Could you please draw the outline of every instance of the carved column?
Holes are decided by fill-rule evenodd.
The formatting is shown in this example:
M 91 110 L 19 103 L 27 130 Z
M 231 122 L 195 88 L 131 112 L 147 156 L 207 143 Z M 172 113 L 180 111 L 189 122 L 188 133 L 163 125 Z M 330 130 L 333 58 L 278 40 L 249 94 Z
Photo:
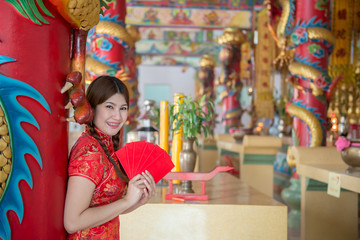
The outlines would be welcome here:
M 63 225 L 63 214 L 67 177 L 68 147 L 68 136 L 66 119 L 67 115 L 64 106 L 66 95 L 60 93 L 61 88 L 65 81 L 66 76 L 70 71 L 71 25 L 61 17 L 54 6 L 48 1 L 37 1 L 38 5 L 24 11 L 19 4 L 12 6 L 8 1 L 0 1 L 1 24 L 0 43 L 0 172 L 0 220 L 0 239 L 65 239 L 66 235 Z
M 104 15 L 100 17 L 100 22 L 89 32 L 88 41 L 90 42 L 88 50 L 88 56 L 86 59 L 86 69 L 87 73 L 85 81 L 90 82 L 98 76 L 105 75 L 115 76 L 124 82 L 129 91 L 130 103 L 129 114 L 127 122 L 124 129 L 121 132 L 121 139 L 129 130 L 136 128 L 137 123 L 136 119 L 138 111 L 137 100 L 138 96 L 137 87 L 137 74 L 135 62 L 135 52 L 134 48 L 135 36 L 128 32 L 125 25 L 126 9 L 126 4 L 125 0 L 117 0 L 108 3 L 108 9 L 104 10 Z
M 293 137 L 295 145 L 304 146 L 324 146 L 326 142 L 327 112 L 328 105 L 332 88 L 332 81 L 328 74 L 328 60 L 334 44 L 335 39 L 330 30 L 330 17 L 329 10 L 330 1 L 319 2 L 314 0 L 309 0 L 305 1 L 296 1 L 296 24 L 291 35 L 291 40 L 295 47 L 294 60 L 289 66 L 289 70 L 293 77 L 289 80 L 294 87 L 294 98 L 286 107 L 287 112 L 294 117 L 293 125 L 294 133 Z
M 223 71 L 219 82 L 220 86 L 217 88 L 221 90 L 218 94 L 218 101 L 222 102 L 223 108 L 222 116 L 222 120 L 225 126 L 225 132 L 228 132 L 229 129 L 233 127 L 240 127 L 240 120 L 242 111 L 239 100 L 240 96 L 240 91 L 242 87 L 240 76 L 241 45 L 247 39 L 240 29 L 227 28 L 221 36 L 217 40 L 220 45 L 221 43 L 221 49 L 219 55 L 219 57 L 223 65 L 222 67 Z

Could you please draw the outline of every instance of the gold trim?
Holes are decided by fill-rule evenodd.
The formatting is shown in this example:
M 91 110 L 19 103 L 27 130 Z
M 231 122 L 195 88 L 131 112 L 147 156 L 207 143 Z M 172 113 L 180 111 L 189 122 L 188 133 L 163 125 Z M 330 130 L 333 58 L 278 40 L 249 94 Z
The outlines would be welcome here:
M 279 0 L 279 2 L 282 7 L 282 12 L 277 29 L 277 37 L 279 38 L 284 36 L 285 34 L 286 24 L 288 17 L 289 19 L 290 11 L 290 2 L 287 0 Z
M 311 89 L 312 89 L 312 94 L 315 96 L 319 96 L 323 95 L 323 90 L 317 87 L 314 83 L 310 82 L 309 84 Z
M 216 63 L 213 57 L 209 55 L 203 55 L 202 59 L 200 61 L 200 66 L 206 68 L 206 67 L 210 68 L 214 68 L 216 65 Z
M 294 62 L 289 65 L 289 71 L 293 74 L 295 74 L 300 75 L 313 80 L 313 81 L 319 76 L 323 73 L 322 72 L 312 67 L 302 63 L 298 62 Z
M 87 56 L 86 59 L 86 70 L 87 70 L 99 76 L 105 74 L 108 69 L 112 69 L 112 68 L 105 64 L 89 56 Z
M 311 135 L 311 140 L 310 147 L 322 146 L 322 137 L 323 137 L 321 124 L 320 123 L 316 116 L 314 115 L 308 110 L 304 108 L 298 106 L 294 104 L 290 104 L 286 109 L 287 109 L 288 114 L 297 117 L 306 123 L 310 129 Z
M 230 28 L 226 28 L 223 34 L 215 40 L 220 44 L 232 44 L 237 45 L 241 44 L 246 41 L 246 37 L 242 32 L 240 29 Z
M 334 45 L 336 41 L 336 39 L 332 33 L 328 30 L 324 28 L 316 27 L 310 27 L 312 28 L 307 28 L 308 36 L 311 39 L 322 39 L 327 41 Z
M 141 36 L 137 26 L 131 25 L 127 25 L 126 28 L 127 31 L 132 38 L 133 41 L 136 42 L 140 40 L 141 40 Z
M 95 32 L 101 34 L 108 34 L 119 38 L 126 42 L 129 47 L 134 47 L 134 42 L 131 36 L 126 30 L 125 28 L 124 28 L 120 25 L 112 22 L 106 21 L 100 21 L 95 27 Z
M 225 120 L 227 120 L 233 118 L 234 118 L 241 115 L 242 111 L 240 108 L 239 110 L 233 111 L 235 112 L 227 113 L 225 115 Z
M 292 148 L 288 148 L 287 153 L 287 162 L 289 167 L 296 167 L 296 159 L 294 155 L 292 155 L 290 149 Z

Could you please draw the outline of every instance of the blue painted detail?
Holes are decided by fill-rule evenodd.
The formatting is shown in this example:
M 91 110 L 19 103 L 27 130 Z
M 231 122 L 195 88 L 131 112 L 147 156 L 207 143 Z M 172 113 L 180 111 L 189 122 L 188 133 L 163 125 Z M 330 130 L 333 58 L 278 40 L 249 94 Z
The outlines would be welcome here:
M 322 128 L 325 123 L 325 122 L 321 117 L 320 119 L 320 115 L 319 113 L 315 113 L 315 111 L 318 109 L 314 108 L 310 108 L 306 106 L 307 105 L 301 103 L 301 99 L 300 101 L 293 101 L 293 105 L 294 104 L 300 107 L 304 108 L 308 110 L 317 117 L 317 118 L 321 124 Z
M 331 43 L 323 39 L 311 39 L 312 42 L 316 42 L 319 43 L 324 44 L 324 45 L 330 53 L 329 53 L 330 55 L 333 50 L 334 46 L 332 43 Z
M 315 16 L 312 18 L 311 18 L 309 22 L 307 22 L 301 21 L 301 19 L 297 21 L 295 28 L 295 29 L 301 27 L 305 28 L 314 27 L 320 27 L 324 28 L 329 29 L 329 24 L 328 22 L 324 22 L 324 23 L 320 21 L 321 20 L 315 22 L 315 20 L 318 18 Z
M 118 70 L 120 69 L 120 64 L 122 63 L 118 62 L 110 63 L 110 60 L 106 60 L 104 59 L 108 56 L 106 55 L 105 55 L 102 57 L 97 56 L 97 52 L 95 52 L 91 54 L 91 57 L 101 62 L 102 63 L 107 65 Z
M 113 22 L 122 26 L 123 27 L 125 27 L 125 23 L 121 20 L 121 16 L 119 14 L 115 15 L 114 14 L 112 18 L 110 14 L 111 13 L 109 13 L 104 16 L 100 15 L 100 21 L 108 21 Z
M 4 111 L 8 126 L 11 139 L 12 157 L 12 168 L 7 180 L 5 189 L 0 201 L 0 219 L 1 223 L 0 228 L 0 238 L 5 239 L 11 239 L 11 232 L 6 213 L 10 210 L 14 211 L 18 217 L 21 224 L 24 212 L 24 208 L 21 193 L 19 187 L 19 182 L 22 180 L 26 181 L 31 188 L 33 187 L 33 182 L 31 174 L 25 159 L 25 154 L 29 154 L 33 156 L 42 169 L 42 161 L 39 150 L 32 138 L 22 129 L 21 122 L 27 122 L 39 129 L 38 123 L 28 110 L 21 106 L 17 100 L 17 96 L 26 96 L 38 101 L 50 114 L 51 112 L 50 107 L 42 95 L 35 89 L 26 83 L 1 75 L 0 76 L 0 104 Z M 0 55 L 0 64 L 17 61 L 14 59 Z
M 318 61 L 314 62 L 310 61 L 308 56 L 304 57 L 303 57 L 298 54 L 297 53 L 294 57 L 294 60 L 299 62 L 310 66 L 315 68 L 320 71 L 325 72 L 325 71 L 320 65 L 320 61 Z
M 95 32 L 95 27 L 92 27 L 88 32 L 88 38 L 90 38 Z
M 298 45 L 308 42 L 308 34 L 304 28 L 299 28 L 295 30 L 291 35 L 292 42 L 296 45 Z M 301 33 L 297 31 L 300 29 L 304 30 Z
M 155 45 L 156 44 L 152 44 L 149 50 L 147 51 L 150 53 L 160 53 L 162 52 L 158 49 L 157 48 Z
M 100 47 L 101 50 L 105 51 L 109 51 L 111 50 L 113 45 L 111 44 L 112 43 L 107 40 L 109 39 L 104 38 Z
M 321 46 L 317 44 L 311 44 L 308 46 L 309 52 L 309 53 L 313 55 L 315 57 L 320 59 L 321 58 L 325 57 L 325 52 L 323 48 Z
M 307 81 L 313 83 L 315 82 L 311 79 L 309 79 L 301 75 L 295 74 L 292 75 L 294 76 L 305 81 Z M 322 88 L 321 89 L 325 91 L 327 91 L 329 89 L 330 83 L 328 83 L 328 85 Z M 322 73 L 325 74 L 327 73 Z
M 119 38 L 115 36 L 113 36 L 109 34 L 103 34 L 95 33 L 90 36 L 87 38 L 91 41 L 94 41 L 94 38 L 99 38 L 101 37 L 113 39 L 119 44 L 123 46 L 125 49 L 129 49 L 130 48 L 128 44 L 126 42 Z
M 290 11 L 289 15 L 285 28 L 285 32 L 287 35 L 291 34 L 293 30 L 292 27 L 293 24 L 295 20 L 294 21 L 295 11 L 295 0 L 289 0 L 290 2 Z

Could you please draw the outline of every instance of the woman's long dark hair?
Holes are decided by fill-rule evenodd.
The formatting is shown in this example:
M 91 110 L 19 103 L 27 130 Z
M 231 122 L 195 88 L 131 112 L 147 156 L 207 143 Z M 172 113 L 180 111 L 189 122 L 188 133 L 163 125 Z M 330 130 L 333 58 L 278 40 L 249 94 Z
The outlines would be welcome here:
M 121 81 L 115 77 L 109 76 L 100 76 L 93 81 L 88 87 L 86 92 L 86 96 L 94 112 L 95 112 L 96 106 L 103 103 L 112 96 L 117 93 L 119 93 L 123 95 L 126 101 L 128 108 L 129 106 L 129 93 L 127 88 L 125 84 Z M 87 125 L 90 131 L 90 135 L 94 137 L 100 144 L 112 165 L 113 165 L 116 172 L 119 177 L 127 183 L 129 179 L 124 170 L 120 162 L 120 169 L 111 156 L 108 149 L 105 144 L 101 140 L 95 129 L 92 121 L 91 123 Z M 115 151 L 119 149 L 120 135 L 120 131 L 116 135 L 112 136 L 112 139 Z

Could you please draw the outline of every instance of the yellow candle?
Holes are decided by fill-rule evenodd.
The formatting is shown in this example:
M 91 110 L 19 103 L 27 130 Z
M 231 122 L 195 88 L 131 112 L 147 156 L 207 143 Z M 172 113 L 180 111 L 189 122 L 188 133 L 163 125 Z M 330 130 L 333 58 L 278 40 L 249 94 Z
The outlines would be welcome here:
M 161 101 L 160 104 L 160 147 L 166 151 L 168 154 L 169 150 L 168 142 L 169 126 L 169 112 L 168 101 Z
M 179 156 L 180 152 L 182 149 L 182 127 L 180 127 L 180 129 L 174 132 L 173 136 L 172 145 L 172 160 L 175 166 L 175 169 L 172 170 L 179 173 L 181 171 L 180 166 Z M 174 108 L 174 114 L 178 112 L 179 110 L 178 105 L 179 99 L 183 98 L 185 96 L 184 95 L 179 93 L 175 93 L 174 98 L 174 103 L 175 107 Z M 181 182 L 178 180 L 174 180 L 173 183 L 178 184 Z M 175 121 L 174 124 L 175 126 Z

